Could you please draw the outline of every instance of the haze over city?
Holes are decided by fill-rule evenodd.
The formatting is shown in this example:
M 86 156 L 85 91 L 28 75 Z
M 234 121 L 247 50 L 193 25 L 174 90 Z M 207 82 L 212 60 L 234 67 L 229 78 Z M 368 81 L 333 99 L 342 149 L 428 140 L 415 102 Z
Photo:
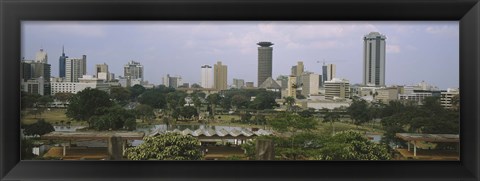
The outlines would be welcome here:
M 72 58 L 87 55 L 87 74 L 93 75 L 95 64 L 108 63 L 110 72 L 123 77 L 123 66 L 132 60 L 139 62 L 144 66 L 145 80 L 158 85 L 162 83 L 161 78 L 167 74 L 182 76 L 183 81 L 191 84 L 200 82 L 200 67 L 205 64 L 212 65 L 219 61 L 228 66 L 228 83 L 231 84 L 234 77 L 257 84 L 257 43 L 261 41 L 273 42 L 273 79 L 280 75 L 289 75 L 291 66 L 296 65 L 297 60 L 305 63 L 305 70 L 321 74 L 323 62 L 336 64 L 336 77 L 348 79 L 351 84 L 362 83 L 363 49 L 363 36 L 371 32 L 379 32 L 386 36 L 386 84 L 416 84 L 423 81 L 443 89 L 459 86 L 459 30 L 457 21 L 439 22 L 300 22 L 263 22 L 259 21 L 241 22 L 237 21 L 221 22 L 174 22 L 170 21 L 148 22 L 97 22 L 27 21 L 22 23 L 22 57 L 33 60 L 37 51 L 42 48 L 48 53 L 48 63 L 52 65 L 52 76 L 58 77 L 58 59 L 62 52 L 62 46 L 65 46 L 65 54 Z

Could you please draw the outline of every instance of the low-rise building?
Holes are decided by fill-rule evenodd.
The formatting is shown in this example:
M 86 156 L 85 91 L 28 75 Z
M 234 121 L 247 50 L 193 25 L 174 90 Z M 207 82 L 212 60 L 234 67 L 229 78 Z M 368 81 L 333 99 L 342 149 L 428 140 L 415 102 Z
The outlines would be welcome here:
M 104 82 L 104 80 L 99 79 L 95 78 L 91 75 L 84 75 L 83 77 L 78 79 L 79 82 L 70 82 L 62 81 L 62 79 L 52 79 L 51 86 L 51 95 L 55 95 L 57 93 L 71 93 L 75 94 L 87 88 L 99 89 L 100 90 L 107 92 L 109 92 L 110 86 L 110 84 Z
M 441 105 L 445 108 L 450 109 L 454 108 L 453 101 L 454 103 L 454 98 L 455 96 L 459 96 L 459 90 L 457 89 L 452 89 L 448 88 L 446 92 L 441 92 Z M 459 97 L 458 100 L 459 102 Z
M 339 99 L 337 98 L 342 99 L 349 98 L 350 94 L 350 92 L 349 81 L 345 79 L 335 78 L 333 78 L 333 79 L 329 81 L 325 81 L 325 95 L 326 99 L 330 100 Z

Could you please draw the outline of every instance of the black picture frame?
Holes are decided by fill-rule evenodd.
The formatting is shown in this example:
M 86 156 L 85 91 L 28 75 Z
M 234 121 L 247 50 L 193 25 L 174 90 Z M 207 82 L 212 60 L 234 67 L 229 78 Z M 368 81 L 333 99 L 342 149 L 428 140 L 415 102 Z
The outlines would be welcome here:
M 480 30 L 480 5 L 478 0 L 323 0 L 159 0 L 82 0 L 0 0 L 0 12 L 1 26 L 0 39 L 1 43 L 0 54 L 0 101 L 0 179 L 5 180 L 184 180 L 447 180 L 478 181 L 480 177 L 479 163 L 479 110 Z M 285 161 L 129 161 L 19 161 L 20 77 L 20 24 L 22 20 L 133 20 L 137 21 L 162 20 L 399 20 L 454 20 L 460 22 L 460 89 L 462 97 L 461 102 L 461 150 L 460 161 L 433 161 L 394 161 L 347 162 Z

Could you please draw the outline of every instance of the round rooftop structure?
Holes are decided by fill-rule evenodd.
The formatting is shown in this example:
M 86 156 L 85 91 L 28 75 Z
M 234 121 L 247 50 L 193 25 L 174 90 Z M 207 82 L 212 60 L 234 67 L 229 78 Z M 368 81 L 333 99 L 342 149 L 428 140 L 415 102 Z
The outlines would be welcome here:
M 262 47 L 269 47 L 275 44 L 272 43 L 270 42 L 260 42 L 256 44 Z

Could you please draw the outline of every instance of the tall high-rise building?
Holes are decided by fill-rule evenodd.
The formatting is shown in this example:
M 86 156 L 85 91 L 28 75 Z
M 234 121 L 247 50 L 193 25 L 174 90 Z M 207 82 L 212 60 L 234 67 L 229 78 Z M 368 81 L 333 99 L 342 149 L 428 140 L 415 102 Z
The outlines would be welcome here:
M 364 43 L 364 53 L 363 76 L 363 85 L 372 86 L 385 86 L 385 56 L 386 44 L 385 39 L 387 38 L 383 35 L 377 32 L 372 32 L 363 37 Z
M 258 46 L 258 75 L 257 84 L 258 86 L 262 84 L 268 77 L 272 77 L 272 56 L 273 48 L 270 46 L 274 45 L 273 43 L 269 42 L 260 42 L 256 44 L 260 46 L 259 48 Z
M 204 88 L 213 88 L 214 83 L 213 78 L 213 71 L 212 66 L 207 65 L 203 65 L 202 67 L 201 65 L 201 86 Z
M 22 67 L 21 71 L 22 75 L 23 82 L 21 83 L 26 83 L 24 91 L 25 91 L 42 95 L 50 95 L 50 91 L 51 91 L 50 87 L 51 65 L 46 63 L 44 63 L 41 61 L 22 61 L 21 65 Z M 27 88 L 29 85 L 30 87 L 34 84 L 35 84 L 37 88 L 33 92 L 31 88 Z
M 313 95 L 317 95 L 319 92 L 319 80 L 320 76 L 317 74 L 307 72 L 302 75 L 302 84 L 303 82 L 302 89 L 302 95 L 307 96 Z
M 214 66 L 214 88 L 218 90 L 223 90 L 227 89 L 227 67 L 226 65 L 222 65 L 222 63 L 223 62 L 219 61 Z
M 108 65 L 105 63 L 103 64 L 96 64 L 95 67 L 96 75 L 97 79 L 108 81 L 110 80 L 110 74 L 108 69 Z
M 336 77 L 336 65 L 334 64 L 327 64 L 326 79 L 326 81 L 329 81 Z
M 323 87 L 326 80 L 327 82 L 327 66 L 324 61 L 322 68 L 322 85 Z
M 48 63 L 48 56 L 46 52 L 47 51 L 45 51 L 42 49 L 40 49 L 36 54 L 36 56 L 35 61 L 37 62 L 44 63 Z
M 124 77 L 128 79 L 139 79 L 142 81 L 143 81 L 144 75 L 143 76 L 144 71 L 143 69 L 143 65 L 142 65 L 138 62 L 136 62 L 132 60 L 133 61 L 127 62 L 129 63 L 124 66 Z
M 297 64 L 298 65 L 292 66 L 291 71 L 291 75 L 295 76 L 297 80 L 296 79 L 296 83 L 300 86 L 302 83 L 302 76 L 304 72 L 304 65 L 302 61 L 298 61 Z
M 65 69 L 65 81 L 68 82 L 79 82 L 78 79 L 84 77 L 82 76 L 87 74 L 86 63 L 86 55 L 83 55 L 82 58 L 66 58 Z
M 62 45 L 62 54 L 59 58 L 59 77 L 64 78 L 65 78 L 66 74 L 65 72 L 66 58 L 67 58 L 69 57 L 65 55 L 64 51 L 64 47 Z

